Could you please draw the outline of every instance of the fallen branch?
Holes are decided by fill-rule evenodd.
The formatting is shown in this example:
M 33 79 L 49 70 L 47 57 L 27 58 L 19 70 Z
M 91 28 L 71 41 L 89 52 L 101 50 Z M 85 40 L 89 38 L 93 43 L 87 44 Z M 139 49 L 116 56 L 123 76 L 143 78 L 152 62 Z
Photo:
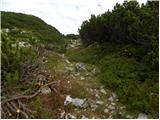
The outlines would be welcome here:
M 25 107 L 25 105 L 19 100 L 17 100 L 18 103 L 22 108 L 24 110 L 27 112 L 31 113 L 36 114 L 37 112 L 29 109 Z
M 18 108 L 17 107 L 12 101 L 11 104 L 16 110 L 16 113 L 19 114 L 20 113 L 25 116 L 26 120 L 27 119 L 30 117 L 27 115 L 28 114 Z
M 41 88 L 34 93 L 34 94 L 26 96 L 28 95 L 26 95 L 16 96 L 8 99 L 1 102 L 2 105 L 10 101 L 21 99 L 30 99 L 38 95 L 41 91 L 41 89 L 42 89 L 53 84 L 55 84 L 55 81 L 48 83 L 40 87 Z

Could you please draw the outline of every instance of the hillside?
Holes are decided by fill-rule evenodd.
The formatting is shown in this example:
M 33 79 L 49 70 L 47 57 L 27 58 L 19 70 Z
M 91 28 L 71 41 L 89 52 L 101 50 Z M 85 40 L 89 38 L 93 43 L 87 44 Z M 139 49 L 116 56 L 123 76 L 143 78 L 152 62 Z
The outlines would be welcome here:
M 41 41 L 46 42 L 62 44 L 64 44 L 64 40 L 63 36 L 57 29 L 52 26 L 47 24 L 39 18 L 32 15 L 22 14 L 23 13 L 6 12 L 1 12 L 2 26 L 1 24 L 2 29 L 5 28 L 13 29 L 16 28 L 21 29 L 25 29 L 31 31 L 32 31 L 33 35 L 37 36 Z

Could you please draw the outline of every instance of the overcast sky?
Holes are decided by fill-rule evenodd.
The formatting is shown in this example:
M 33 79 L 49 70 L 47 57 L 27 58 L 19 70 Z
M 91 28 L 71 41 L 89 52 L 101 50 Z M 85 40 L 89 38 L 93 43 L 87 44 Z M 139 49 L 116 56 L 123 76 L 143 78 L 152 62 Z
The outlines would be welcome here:
M 102 13 L 103 13 L 109 9 L 110 10 L 112 10 L 113 6 L 118 2 L 119 3 L 123 3 L 123 0 L 1 0 L 1 4 L 2 6 L 0 8 L 1 11 L 8 11 L 25 13 L 34 15 L 41 18 L 43 20 L 47 23 L 57 28 L 61 33 L 66 34 L 74 33 L 76 34 L 78 29 L 83 21 L 89 19 L 91 14 L 95 14 L 96 15 Z M 136 0 L 140 3 L 144 3 L 148 0 Z

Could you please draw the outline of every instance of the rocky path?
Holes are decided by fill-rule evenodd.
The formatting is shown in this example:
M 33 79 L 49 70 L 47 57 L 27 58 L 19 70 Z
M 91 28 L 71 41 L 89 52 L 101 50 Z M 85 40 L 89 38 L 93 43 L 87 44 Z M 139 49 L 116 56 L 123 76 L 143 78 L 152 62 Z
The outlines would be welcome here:
M 58 92 L 57 92 L 62 99 L 59 108 L 57 108 L 58 112 L 57 114 L 57 118 L 66 118 L 66 119 L 70 118 L 77 119 L 75 118 L 82 119 L 95 119 L 99 118 L 103 119 L 116 118 L 129 118 L 127 119 L 136 118 L 146 118 L 148 117 L 144 114 L 139 114 L 139 116 L 132 113 L 127 112 L 126 107 L 120 103 L 118 97 L 115 93 L 110 90 L 106 89 L 105 88 L 101 82 L 97 79 L 97 75 L 100 71 L 96 66 L 89 64 L 79 62 L 69 61 L 67 57 L 63 54 L 59 54 L 51 52 L 53 53 L 49 53 L 55 56 L 54 57 L 58 58 L 58 61 L 54 67 L 54 72 L 58 73 L 62 73 L 59 75 L 62 75 L 66 76 L 66 79 L 57 81 L 59 84 Z M 69 48 L 70 49 L 77 49 L 77 47 L 81 44 L 79 43 L 72 42 Z M 47 94 L 51 92 L 51 90 L 47 89 L 45 89 L 42 93 Z

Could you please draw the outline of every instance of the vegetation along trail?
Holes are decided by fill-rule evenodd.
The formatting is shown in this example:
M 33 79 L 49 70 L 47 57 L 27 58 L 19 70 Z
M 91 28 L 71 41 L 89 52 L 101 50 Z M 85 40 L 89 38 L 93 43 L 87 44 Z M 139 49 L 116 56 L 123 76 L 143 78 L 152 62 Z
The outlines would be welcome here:
M 36 118 L 45 119 L 95 119 L 124 118 L 131 119 L 138 118 L 142 119 L 151 118 L 159 118 L 159 48 L 158 44 L 159 32 L 159 3 L 156 1 L 149 1 L 145 4 L 139 5 L 138 1 L 125 1 L 121 4 L 116 4 L 112 10 L 98 15 L 91 15 L 90 19 L 83 22 L 78 30 L 79 34 L 77 35 L 72 34 L 64 35 L 57 30 L 56 28 L 49 25 L 37 17 L 30 15 L 20 13 L 8 12 L 1 12 L 2 22 L 1 37 L 2 35 L 1 70 L 1 117 L 5 119 Z

